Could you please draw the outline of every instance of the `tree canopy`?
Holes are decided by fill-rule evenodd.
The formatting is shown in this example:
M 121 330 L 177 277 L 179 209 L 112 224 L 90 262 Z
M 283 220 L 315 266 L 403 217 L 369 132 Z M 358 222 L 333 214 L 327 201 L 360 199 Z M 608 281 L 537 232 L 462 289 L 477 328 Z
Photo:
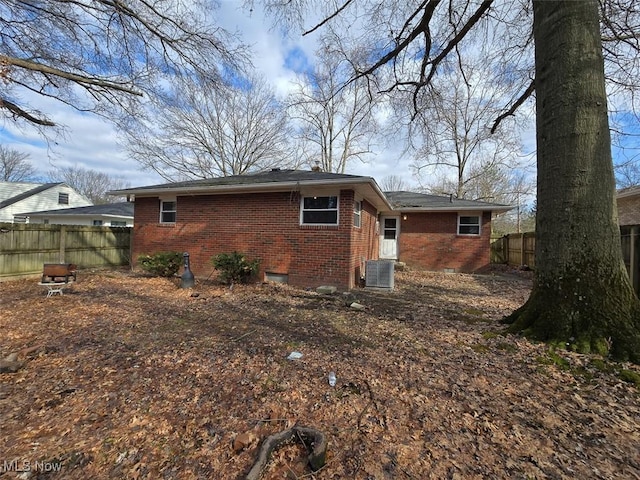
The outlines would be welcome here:
M 288 99 L 288 111 L 294 121 L 300 124 L 298 136 L 305 146 L 310 162 L 317 163 L 323 171 L 344 173 L 349 163 L 355 160 L 365 162 L 372 151 L 373 138 L 378 129 L 375 119 L 376 100 L 372 98 L 366 82 L 358 80 L 349 83 L 351 68 L 349 63 L 340 52 L 334 49 L 331 38 L 322 42 L 317 52 L 316 65 L 313 70 L 299 76 L 295 84 L 295 89 Z M 357 54 L 350 51 L 349 56 Z
M 197 75 L 216 81 L 222 68 L 240 67 L 247 58 L 236 37 L 215 24 L 215 1 L 203 0 L 186 1 L 178 0 L 135 1 L 105 0 L 50 0 L 43 2 L 5 0 L 0 3 L 0 77 L 4 84 L 0 99 L 0 114 L 6 119 L 40 127 L 54 126 L 50 111 L 40 111 L 28 98 L 52 99 L 81 111 L 94 112 L 113 119 L 117 115 L 134 113 L 138 96 L 158 94 L 164 88 L 166 78 Z
M 208 178 L 242 174 L 274 167 L 291 168 L 298 162 L 296 144 L 292 141 L 293 133 L 285 110 L 266 81 L 258 77 L 249 77 L 217 86 L 187 78 L 177 81 L 160 101 L 146 103 L 145 113 L 123 129 L 125 146 L 130 155 L 145 169 L 154 171 L 167 180 Z
M 28 181 L 35 175 L 35 170 L 32 164 L 28 161 L 29 155 L 20 151 L 0 145 L 0 181 L 15 182 Z
M 120 198 L 108 195 L 107 191 L 126 188 L 130 186 L 124 179 L 114 176 L 110 176 L 105 173 L 76 166 L 72 167 L 62 167 L 48 172 L 48 177 L 53 181 L 65 183 L 90 200 L 96 205 L 109 203 L 113 203 L 123 200 Z

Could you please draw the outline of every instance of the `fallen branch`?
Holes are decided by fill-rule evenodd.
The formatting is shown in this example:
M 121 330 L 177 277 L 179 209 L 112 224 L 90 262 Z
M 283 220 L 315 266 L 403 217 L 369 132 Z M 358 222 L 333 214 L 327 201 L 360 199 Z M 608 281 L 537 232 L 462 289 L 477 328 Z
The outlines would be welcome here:
M 253 333 L 257 330 L 255 329 L 254 329 L 238 337 L 231 340 L 231 342 L 236 342 L 244 338 Z
M 361 423 L 364 415 L 370 406 L 371 405 L 375 402 L 372 390 L 368 382 L 365 380 L 365 384 L 368 390 L 369 396 L 369 401 L 365 406 L 358 416 L 357 423 L 357 428 L 359 431 L 361 427 Z
M 258 480 L 261 476 L 263 471 L 266 466 L 272 452 L 281 446 L 297 440 L 300 440 L 311 452 L 308 456 L 309 465 L 314 472 L 323 467 L 326 461 L 327 440 L 323 433 L 315 429 L 308 427 L 297 426 L 290 429 L 285 430 L 272 435 L 266 438 L 261 447 L 257 458 L 251 469 L 247 475 L 245 480 Z M 310 444 L 312 448 L 307 445 Z

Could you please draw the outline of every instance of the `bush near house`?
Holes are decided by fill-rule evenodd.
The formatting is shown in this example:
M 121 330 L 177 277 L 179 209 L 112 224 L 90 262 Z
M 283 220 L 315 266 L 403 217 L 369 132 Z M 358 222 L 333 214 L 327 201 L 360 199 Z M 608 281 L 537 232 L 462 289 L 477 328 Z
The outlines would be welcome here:
M 212 263 L 219 272 L 219 277 L 221 281 L 227 284 L 240 283 L 247 283 L 256 276 L 259 270 L 260 261 L 257 259 L 248 261 L 243 254 L 235 251 L 231 253 L 223 253 L 212 257 Z
M 167 252 L 161 252 L 150 255 L 140 255 L 138 258 L 138 264 L 143 270 L 156 276 L 165 277 L 171 277 L 177 274 L 182 264 L 183 254 L 179 252 L 171 251 Z

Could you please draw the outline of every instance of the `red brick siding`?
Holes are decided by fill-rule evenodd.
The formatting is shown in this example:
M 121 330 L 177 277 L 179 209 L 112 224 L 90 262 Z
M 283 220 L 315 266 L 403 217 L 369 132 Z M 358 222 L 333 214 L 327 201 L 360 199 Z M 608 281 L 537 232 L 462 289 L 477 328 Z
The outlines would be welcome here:
M 377 229 L 377 212 L 374 206 L 363 200 L 362 204 L 361 223 L 361 227 L 354 227 L 353 232 L 353 240 L 352 255 L 354 280 L 357 284 L 360 278 L 364 277 L 365 272 L 366 260 L 378 259 L 379 249 L 379 237 Z
M 136 198 L 134 237 L 134 260 L 138 255 L 170 250 L 189 252 L 192 270 L 196 276 L 207 276 L 212 272 L 211 257 L 219 253 L 228 253 L 235 250 L 244 254 L 250 259 L 257 258 L 261 260 L 260 279 L 267 272 L 287 274 L 291 285 L 314 287 L 325 284 L 346 288 L 354 287 L 360 256 L 372 248 L 368 246 L 376 237 L 371 238 L 370 233 L 375 227 L 375 210 L 368 204 L 362 218 L 363 229 L 353 228 L 353 190 L 340 191 L 339 210 L 339 226 L 300 226 L 300 198 L 298 194 L 289 192 L 238 195 L 182 196 L 177 197 L 177 219 L 175 225 L 159 224 L 159 198 Z
M 617 199 L 617 203 L 619 220 L 619 225 L 636 225 L 640 224 L 640 196 L 635 195 L 633 196 L 629 196 Z
M 401 227 L 399 241 L 399 260 L 410 266 L 438 271 L 446 269 L 454 269 L 461 272 L 474 272 L 487 266 L 490 261 L 490 248 L 491 216 L 490 212 L 484 212 L 481 223 L 481 236 L 475 236 L 457 235 L 458 212 L 424 213 L 406 212 L 407 220 L 401 219 Z

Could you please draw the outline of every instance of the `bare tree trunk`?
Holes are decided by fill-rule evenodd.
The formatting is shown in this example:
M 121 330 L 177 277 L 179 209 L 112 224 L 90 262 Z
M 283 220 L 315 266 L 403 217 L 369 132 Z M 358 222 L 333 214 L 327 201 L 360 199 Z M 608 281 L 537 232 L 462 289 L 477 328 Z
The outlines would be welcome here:
M 527 303 L 504 321 L 512 324 L 510 329 L 544 341 L 569 343 L 576 351 L 610 353 L 616 358 L 640 361 L 640 304 L 631 287 L 622 258 L 615 200 L 615 186 L 612 162 L 597 0 L 563 1 L 534 0 L 534 36 L 536 48 L 536 80 L 538 183 L 536 237 L 536 274 L 533 291 Z

